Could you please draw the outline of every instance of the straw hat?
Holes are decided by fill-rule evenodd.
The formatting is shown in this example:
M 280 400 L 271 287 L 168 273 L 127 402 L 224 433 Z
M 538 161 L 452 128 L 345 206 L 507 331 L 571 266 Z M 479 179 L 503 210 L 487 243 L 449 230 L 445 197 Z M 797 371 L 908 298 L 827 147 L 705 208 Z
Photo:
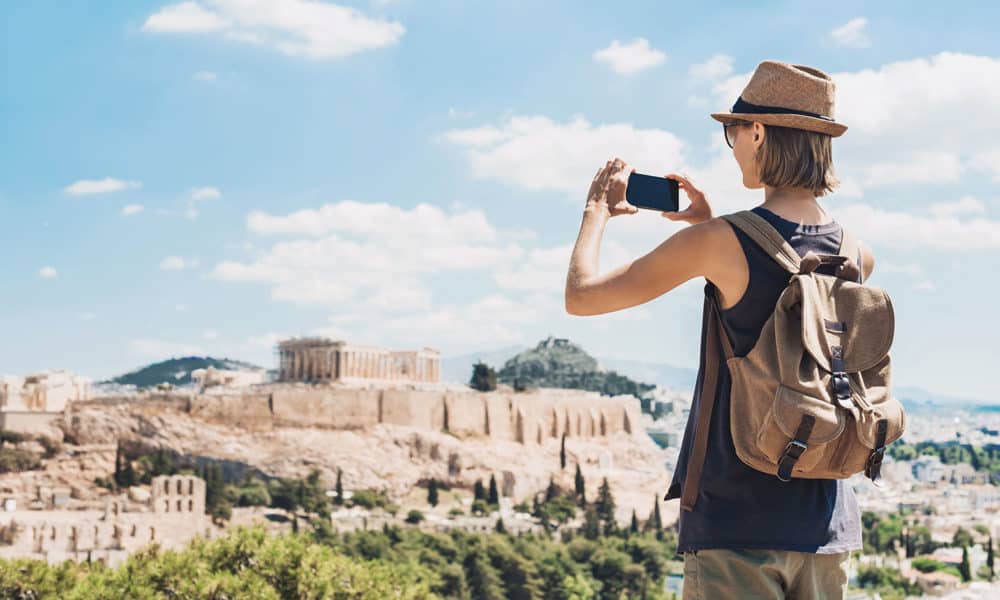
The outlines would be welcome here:
M 767 60 L 758 65 L 750 80 L 729 113 L 711 113 L 712 117 L 721 122 L 726 123 L 740 120 L 761 122 L 766 125 L 773 125 L 814 131 L 838 137 L 846 131 L 847 126 L 834 120 L 834 110 L 835 82 L 821 70 L 808 66 Z

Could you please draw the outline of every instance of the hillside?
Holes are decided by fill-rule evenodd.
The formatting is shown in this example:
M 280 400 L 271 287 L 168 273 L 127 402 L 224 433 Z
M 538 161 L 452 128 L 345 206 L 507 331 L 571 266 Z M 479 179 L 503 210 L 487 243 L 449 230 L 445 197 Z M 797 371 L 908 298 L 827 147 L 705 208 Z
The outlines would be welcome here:
M 596 391 L 606 395 L 629 394 L 639 397 L 654 389 L 654 385 L 635 381 L 619 373 L 601 368 L 597 360 L 568 339 L 550 337 L 538 343 L 535 348 L 526 350 L 509 359 L 497 373 L 497 381 L 514 386 L 568 388 Z
M 217 369 L 251 371 L 263 370 L 262 368 L 245 362 L 226 358 L 200 357 L 191 356 L 187 357 L 174 358 L 145 366 L 102 383 L 113 383 L 125 385 L 134 385 L 140 388 L 151 387 L 161 383 L 169 383 L 176 386 L 186 385 L 192 383 L 191 372 L 200 368 L 213 367 Z

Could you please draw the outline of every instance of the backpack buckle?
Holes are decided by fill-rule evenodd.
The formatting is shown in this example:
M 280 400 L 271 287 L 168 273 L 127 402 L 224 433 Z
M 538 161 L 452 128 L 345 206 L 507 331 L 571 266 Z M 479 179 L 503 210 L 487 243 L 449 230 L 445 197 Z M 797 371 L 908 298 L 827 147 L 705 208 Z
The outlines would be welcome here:
M 832 386 L 837 404 L 841 407 L 848 410 L 852 409 L 851 392 L 849 380 L 845 371 L 835 371 L 832 375 Z
M 797 439 L 792 439 L 786 446 L 778 460 L 778 464 L 777 477 L 782 481 L 786 482 L 791 480 L 791 471 L 794 465 L 807 448 L 807 444 Z
M 874 482 L 874 481 L 880 477 L 880 471 L 884 456 L 885 446 L 880 446 L 871 452 L 866 462 L 865 471 L 865 475 Z

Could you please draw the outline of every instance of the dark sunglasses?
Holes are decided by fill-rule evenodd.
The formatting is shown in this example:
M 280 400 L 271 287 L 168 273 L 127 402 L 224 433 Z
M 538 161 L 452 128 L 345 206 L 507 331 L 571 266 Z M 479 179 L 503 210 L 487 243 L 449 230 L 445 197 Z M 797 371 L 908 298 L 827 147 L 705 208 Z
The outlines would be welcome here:
M 730 127 L 737 126 L 743 126 L 751 124 L 745 121 L 737 121 L 735 122 L 727 123 L 723 123 L 724 136 L 726 140 L 728 146 L 732 149 L 734 146 L 734 138 L 735 132 L 731 133 L 729 130 Z

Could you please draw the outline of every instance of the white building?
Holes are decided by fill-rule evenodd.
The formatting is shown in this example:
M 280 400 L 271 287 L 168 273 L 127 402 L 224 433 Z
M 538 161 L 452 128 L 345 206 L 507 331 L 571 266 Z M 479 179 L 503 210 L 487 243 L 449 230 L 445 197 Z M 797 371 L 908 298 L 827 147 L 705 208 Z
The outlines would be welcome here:
M 39 432 L 47 427 L 53 418 L 61 414 L 69 403 L 88 400 L 90 392 L 90 379 L 62 370 L 51 370 L 25 376 L 5 375 L 0 377 L 0 428 L 31 433 Z
M 266 372 L 262 370 L 246 371 L 217 369 L 210 366 L 203 369 L 197 369 L 191 372 L 192 379 L 200 388 L 217 387 L 247 387 L 253 385 L 265 383 Z

